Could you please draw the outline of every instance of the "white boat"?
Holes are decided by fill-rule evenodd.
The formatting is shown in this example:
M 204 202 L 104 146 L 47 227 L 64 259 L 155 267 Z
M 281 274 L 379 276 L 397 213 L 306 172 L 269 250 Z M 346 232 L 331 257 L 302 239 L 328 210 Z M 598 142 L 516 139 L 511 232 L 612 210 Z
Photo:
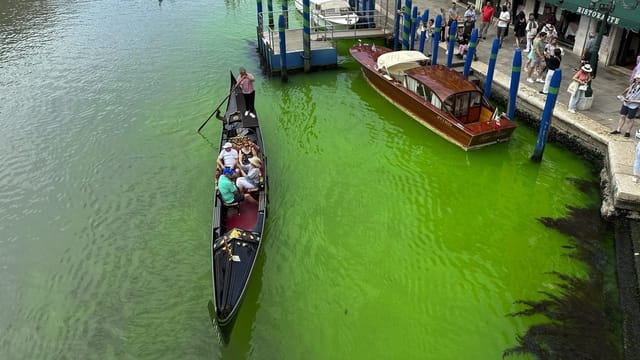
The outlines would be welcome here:
M 335 29 L 335 30 L 353 28 L 357 23 L 359 19 L 358 15 L 353 10 L 347 1 L 343 0 L 310 0 L 309 10 L 310 14 L 311 26 L 324 27 Z M 301 13 L 303 12 L 303 4 L 302 0 L 295 0 L 296 9 Z

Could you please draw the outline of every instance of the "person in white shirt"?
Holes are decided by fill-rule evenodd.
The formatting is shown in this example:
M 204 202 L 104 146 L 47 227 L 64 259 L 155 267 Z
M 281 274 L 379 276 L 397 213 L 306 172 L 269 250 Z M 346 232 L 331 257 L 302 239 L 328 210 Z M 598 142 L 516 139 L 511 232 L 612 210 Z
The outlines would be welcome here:
M 511 20 L 511 18 L 510 14 L 506 5 L 503 5 L 501 9 L 501 13 L 500 13 L 497 25 L 497 37 L 500 41 L 500 47 L 502 47 L 502 42 L 507 30 L 507 28 Z
M 222 170 L 226 168 L 233 169 L 237 168 L 239 153 L 235 150 L 230 142 L 224 143 L 223 149 L 220 153 L 217 159 L 217 165 L 218 169 Z

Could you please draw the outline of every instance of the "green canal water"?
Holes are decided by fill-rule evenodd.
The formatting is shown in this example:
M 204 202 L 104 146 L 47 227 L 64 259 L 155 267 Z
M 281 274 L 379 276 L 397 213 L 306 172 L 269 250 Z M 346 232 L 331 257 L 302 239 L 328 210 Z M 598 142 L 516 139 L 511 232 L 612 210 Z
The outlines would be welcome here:
M 567 206 L 599 206 L 598 193 L 582 194 L 568 178 L 597 181 L 593 168 L 578 157 L 551 144 L 539 165 L 531 162 L 536 132 L 520 125 L 511 142 L 468 153 L 434 135 L 388 103 L 367 85 L 347 50 L 351 42 L 340 42 L 340 69 L 292 76 L 287 84 L 261 74 L 256 50 L 254 1 L 26 1 L 10 0 L 0 3 L 0 305 L 0 358 L 5 359 L 302 359 L 498 359 L 536 319 L 506 317 L 519 309 L 514 300 L 541 299 L 540 291 L 558 292 L 551 271 L 582 276 L 584 265 L 566 256 L 569 238 L 541 224 L 537 218 L 565 216 Z M 208 303 L 212 294 L 209 255 L 214 158 L 220 125 L 213 119 L 198 136 L 195 131 L 227 93 L 229 72 L 243 66 L 257 75 L 257 102 L 269 159 L 270 204 L 263 249 L 233 331 L 226 344 L 209 319 Z

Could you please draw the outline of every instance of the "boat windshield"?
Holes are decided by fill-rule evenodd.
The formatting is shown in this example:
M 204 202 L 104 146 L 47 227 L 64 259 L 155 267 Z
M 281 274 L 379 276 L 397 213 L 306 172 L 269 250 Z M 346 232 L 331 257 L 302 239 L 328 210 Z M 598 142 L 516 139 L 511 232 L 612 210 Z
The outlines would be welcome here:
M 460 121 L 465 123 L 477 121 L 480 113 L 480 108 L 482 104 L 482 94 L 478 91 L 470 91 L 455 94 L 448 97 L 444 102 L 444 108 L 457 118 Z

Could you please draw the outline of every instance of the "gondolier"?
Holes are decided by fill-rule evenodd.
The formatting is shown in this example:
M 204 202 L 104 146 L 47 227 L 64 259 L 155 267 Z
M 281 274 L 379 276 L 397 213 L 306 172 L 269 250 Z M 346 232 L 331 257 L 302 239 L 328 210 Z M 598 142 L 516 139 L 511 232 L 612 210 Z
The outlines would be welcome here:
M 246 109 L 244 115 L 254 118 L 256 117 L 255 112 L 255 90 L 253 84 L 255 80 L 254 74 L 248 73 L 244 67 L 240 67 L 239 70 L 240 75 L 238 79 L 238 84 L 240 87 L 244 96 L 245 104 Z

